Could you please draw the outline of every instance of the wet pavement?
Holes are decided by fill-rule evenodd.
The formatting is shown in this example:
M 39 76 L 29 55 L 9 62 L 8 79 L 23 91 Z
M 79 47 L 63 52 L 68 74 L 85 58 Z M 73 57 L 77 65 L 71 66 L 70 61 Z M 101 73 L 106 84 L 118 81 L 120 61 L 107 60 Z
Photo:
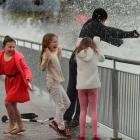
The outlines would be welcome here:
M 3 131 L 6 127 L 7 123 L 2 123 L 0 120 L 0 140 L 66 140 L 68 139 L 60 136 L 50 128 L 49 127 L 47 122 L 43 124 L 36 122 L 24 122 L 24 123 L 26 130 L 24 133 L 16 135 L 12 135 L 8 134 L 8 135 L 3 134 Z M 35 113 L 39 116 L 38 119 L 44 120 L 50 117 L 52 117 L 55 112 L 55 108 L 53 103 L 47 93 L 45 93 L 42 95 L 41 96 L 38 92 L 38 89 L 35 89 L 34 92 L 31 93 L 31 101 L 27 103 L 21 104 L 19 104 L 19 108 L 21 113 Z M 4 93 L 5 95 L 4 87 L 4 83 L 1 79 L 3 78 L 0 78 L 0 118 L 4 115 L 6 115 L 7 114 L 4 106 Z M 109 140 L 112 135 L 112 131 L 108 128 L 102 125 L 99 125 L 98 130 L 99 136 L 100 136 L 102 140 Z M 79 131 L 79 127 L 76 128 L 71 130 L 70 131 L 72 136 L 71 140 L 76 140 L 77 136 L 78 138 Z M 90 129 L 89 123 L 87 126 L 86 140 L 91 140 Z
M 50 128 L 49 127 L 47 122 L 43 124 L 42 124 L 38 122 L 24 122 L 24 123 L 26 130 L 24 133 L 16 135 L 12 135 L 8 134 L 8 135 L 3 134 L 3 130 L 6 128 L 7 124 L 8 123 L 2 123 L 0 120 L 0 140 L 38 140 L 64 140 L 68 139 L 60 136 Z M 54 109 L 54 104 L 53 104 L 51 99 L 47 96 L 43 97 L 36 93 L 36 91 L 35 90 L 32 94 L 31 92 L 31 101 L 27 103 L 21 104 L 18 105 L 19 108 L 21 113 L 34 113 L 38 115 L 38 119 L 44 120 L 48 118 L 53 116 L 55 110 Z M 4 106 L 4 93 L 5 95 L 4 86 L 4 82 L 0 81 L 0 118 L 4 115 L 6 115 L 7 114 Z M 78 132 L 79 128 L 76 128 L 72 133 L 72 138 L 73 140 L 76 139 Z M 45 105 L 45 100 L 46 102 L 46 107 Z M 41 102 L 44 102 L 44 103 L 41 104 Z

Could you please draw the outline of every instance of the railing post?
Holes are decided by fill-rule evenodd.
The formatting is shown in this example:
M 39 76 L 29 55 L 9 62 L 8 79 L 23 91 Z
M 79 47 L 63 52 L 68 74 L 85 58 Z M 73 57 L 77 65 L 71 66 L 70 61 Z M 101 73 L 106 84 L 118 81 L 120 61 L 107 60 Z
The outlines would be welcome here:
M 25 41 L 23 41 L 23 45 L 25 48 Z
M 118 138 L 119 126 L 119 118 L 118 103 L 118 71 L 116 69 L 116 62 L 114 59 L 113 63 L 113 67 L 114 65 L 112 72 L 112 117 L 113 121 L 112 119 L 113 125 L 113 138 L 110 139 L 112 140 L 122 140 L 122 138 Z
M 32 45 L 33 45 L 31 42 L 31 48 L 32 50 Z

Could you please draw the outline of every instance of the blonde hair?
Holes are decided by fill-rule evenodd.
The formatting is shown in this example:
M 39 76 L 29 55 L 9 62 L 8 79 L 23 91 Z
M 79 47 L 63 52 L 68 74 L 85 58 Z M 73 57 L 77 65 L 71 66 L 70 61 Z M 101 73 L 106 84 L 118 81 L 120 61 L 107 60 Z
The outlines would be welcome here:
M 42 56 L 46 48 L 51 49 L 49 47 L 51 42 L 54 37 L 57 37 L 57 35 L 53 33 L 47 33 L 49 34 L 45 34 L 43 37 L 42 42 L 42 48 L 40 56 L 40 65 L 42 61 Z
M 86 37 L 82 39 L 76 50 L 77 54 L 81 52 L 83 50 L 88 48 L 88 47 L 92 48 L 94 52 L 98 54 L 98 50 L 96 45 L 94 41 L 92 41 L 94 40 L 88 37 Z

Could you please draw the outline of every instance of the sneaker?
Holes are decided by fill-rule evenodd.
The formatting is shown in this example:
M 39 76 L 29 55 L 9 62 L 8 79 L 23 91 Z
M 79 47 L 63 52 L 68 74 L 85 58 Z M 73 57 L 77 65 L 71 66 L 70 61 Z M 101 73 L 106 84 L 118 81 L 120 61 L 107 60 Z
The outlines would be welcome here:
M 93 137 L 93 139 L 91 140 L 102 140 L 98 137 L 97 136 Z
M 49 124 L 50 127 L 60 135 L 67 137 L 71 137 L 69 130 L 66 128 L 62 130 L 58 128 L 58 126 L 57 122 L 53 120 L 53 122 L 52 120 Z
M 69 130 L 69 129 L 66 128 L 62 130 L 60 128 L 59 130 L 59 134 L 66 137 L 71 137 Z
M 78 137 L 78 139 L 76 140 L 85 140 L 85 137 Z
M 54 125 L 55 127 L 59 127 L 58 126 L 57 122 L 53 120 L 53 122 L 52 120 L 50 124 Z
M 50 129 L 51 128 L 58 133 L 59 133 L 59 130 L 57 122 L 53 120 L 53 122 L 52 120 L 49 124 Z

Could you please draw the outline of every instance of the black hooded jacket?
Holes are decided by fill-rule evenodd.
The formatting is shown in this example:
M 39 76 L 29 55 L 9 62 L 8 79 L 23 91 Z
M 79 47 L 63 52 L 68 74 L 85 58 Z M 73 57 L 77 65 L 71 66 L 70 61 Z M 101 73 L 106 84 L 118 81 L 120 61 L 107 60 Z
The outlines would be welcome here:
M 118 47 L 123 44 L 123 42 L 122 38 L 133 38 L 135 30 L 133 31 L 125 31 L 111 27 L 107 27 L 97 20 L 89 19 L 83 26 L 82 28 L 79 36 L 80 38 L 89 37 L 93 39 L 95 35 L 96 36 L 98 36 L 102 39 L 101 40 L 116 46 Z M 75 95 L 76 90 L 77 68 L 77 64 L 75 58 L 75 51 L 74 51 L 71 56 L 69 63 L 69 80 L 68 84 L 67 93 L 70 94 L 74 93 Z
M 83 26 L 80 33 L 79 37 L 83 38 L 85 37 L 89 37 L 93 39 L 95 35 L 96 36 L 98 36 L 102 39 L 101 40 L 116 46 L 119 47 L 122 43 L 123 45 L 123 41 L 122 38 L 133 38 L 134 36 L 135 29 L 134 31 L 125 31 L 115 28 L 106 26 L 97 20 L 96 19 L 92 20 L 94 19 L 89 19 Z

